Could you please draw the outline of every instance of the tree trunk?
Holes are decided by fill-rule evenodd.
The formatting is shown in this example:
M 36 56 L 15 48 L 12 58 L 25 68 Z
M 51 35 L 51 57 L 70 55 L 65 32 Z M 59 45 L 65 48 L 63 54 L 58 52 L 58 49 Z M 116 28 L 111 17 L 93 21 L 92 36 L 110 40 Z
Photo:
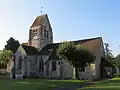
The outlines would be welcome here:
M 16 66 L 15 55 L 12 60 L 13 61 L 13 65 L 14 65 L 12 69 L 12 78 L 15 79 L 15 64 Z
M 81 72 L 85 72 L 85 68 L 86 67 L 82 66 L 80 67 L 79 68 L 80 73 Z
M 14 59 L 14 63 L 13 72 L 13 76 L 12 76 L 14 80 L 15 78 L 15 61 Z
M 76 67 L 75 68 L 76 79 L 79 79 L 79 69 L 80 68 Z
M 83 67 L 81 67 L 81 71 L 84 72 L 85 72 L 85 68 Z

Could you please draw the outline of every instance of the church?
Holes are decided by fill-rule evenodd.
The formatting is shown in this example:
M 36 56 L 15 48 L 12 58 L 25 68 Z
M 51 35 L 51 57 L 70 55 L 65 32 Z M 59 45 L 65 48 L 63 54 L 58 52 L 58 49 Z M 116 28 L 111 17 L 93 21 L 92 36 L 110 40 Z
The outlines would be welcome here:
M 75 68 L 66 60 L 60 60 L 57 56 L 55 52 L 56 52 L 57 46 L 61 43 L 53 43 L 53 34 L 51 25 L 47 14 L 46 14 L 36 17 L 35 21 L 34 21 L 29 30 L 29 38 L 28 42 L 21 44 L 14 55 L 15 62 L 14 62 L 11 60 L 7 68 L 11 75 L 13 74 L 13 68 L 15 68 L 15 74 L 16 76 L 19 75 L 27 77 L 42 77 L 49 78 L 62 79 L 66 79 L 73 78 L 75 74 L 75 72 L 74 74 Z M 100 69 L 101 57 L 105 57 L 105 55 L 103 43 L 102 37 L 94 37 L 96 38 L 92 38 L 80 40 L 73 41 L 77 44 L 85 45 L 86 46 L 93 52 L 96 57 L 95 61 L 92 65 L 93 68 L 90 67 L 92 66 L 86 67 L 85 72 L 80 72 L 79 75 L 81 79 L 92 79 L 93 77 L 97 79 L 100 78 L 101 78 L 101 71 Z

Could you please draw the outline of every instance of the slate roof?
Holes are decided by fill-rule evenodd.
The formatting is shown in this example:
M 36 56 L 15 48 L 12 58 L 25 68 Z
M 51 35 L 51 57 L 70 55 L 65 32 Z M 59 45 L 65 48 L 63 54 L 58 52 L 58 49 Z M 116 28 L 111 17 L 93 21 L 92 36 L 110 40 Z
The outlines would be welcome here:
M 46 14 L 36 17 L 35 21 L 33 23 L 30 28 L 38 26 L 41 26 L 43 23 L 46 17 L 48 17 L 47 14 Z
M 36 48 L 35 48 L 31 46 L 21 45 L 27 54 L 28 55 L 36 55 L 38 53 Z

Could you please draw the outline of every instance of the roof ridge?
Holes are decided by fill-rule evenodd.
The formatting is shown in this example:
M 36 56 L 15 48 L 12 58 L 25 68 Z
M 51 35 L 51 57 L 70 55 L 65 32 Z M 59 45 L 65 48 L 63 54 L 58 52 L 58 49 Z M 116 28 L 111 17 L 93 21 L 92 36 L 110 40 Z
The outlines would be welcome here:
M 89 40 L 93 40 L 98 39 L 103 37 L 96 37 L 94 38 L 89 38 L 78 40 L 73 40 L 76 41 L 80 41 Z
M 48 14 L 44 14 L 42 15 L 35 17 L 37 18 L 42 17 L 47 15 Z
M 49 16 L 46 15 L 48 14 L 44 14 L 44 15 L 37 16 L 34 21 L 30 27 L 30 28 L 38 26 L 41 26 L 44 21 L 44 18 Z
M 68 42 L 72 42 L 85 41 L 98 39 L 103 37 L 95 37 L 93 38 L 89 38 L 77 40 L 68 41 Z M 63 42 L 64 42 L 63 40 L 62 42 L 56 43 L 51 43 L 54 44 L 59 44 Z

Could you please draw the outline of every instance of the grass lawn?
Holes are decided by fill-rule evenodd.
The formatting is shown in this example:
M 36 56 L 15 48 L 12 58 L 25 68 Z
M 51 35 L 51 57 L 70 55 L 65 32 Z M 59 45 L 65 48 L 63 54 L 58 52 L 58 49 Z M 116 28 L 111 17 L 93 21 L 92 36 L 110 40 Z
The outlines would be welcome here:
M 107 80 L 100 82 L 97 83 L 90 86 L 79 89 L 76 90 L 120 90 L 120 78 L 112 78 L 114 79 Z
M 4 77 L 0 77 L 0 90 L 52 90 L 54 88 L 58 87 L 62 87 L 72 85 L 80 84 L 84 82 L 85 81 L 79 80 L 53 80 L 39 79 L 30 79 L 16 80 L 11 79 Z

